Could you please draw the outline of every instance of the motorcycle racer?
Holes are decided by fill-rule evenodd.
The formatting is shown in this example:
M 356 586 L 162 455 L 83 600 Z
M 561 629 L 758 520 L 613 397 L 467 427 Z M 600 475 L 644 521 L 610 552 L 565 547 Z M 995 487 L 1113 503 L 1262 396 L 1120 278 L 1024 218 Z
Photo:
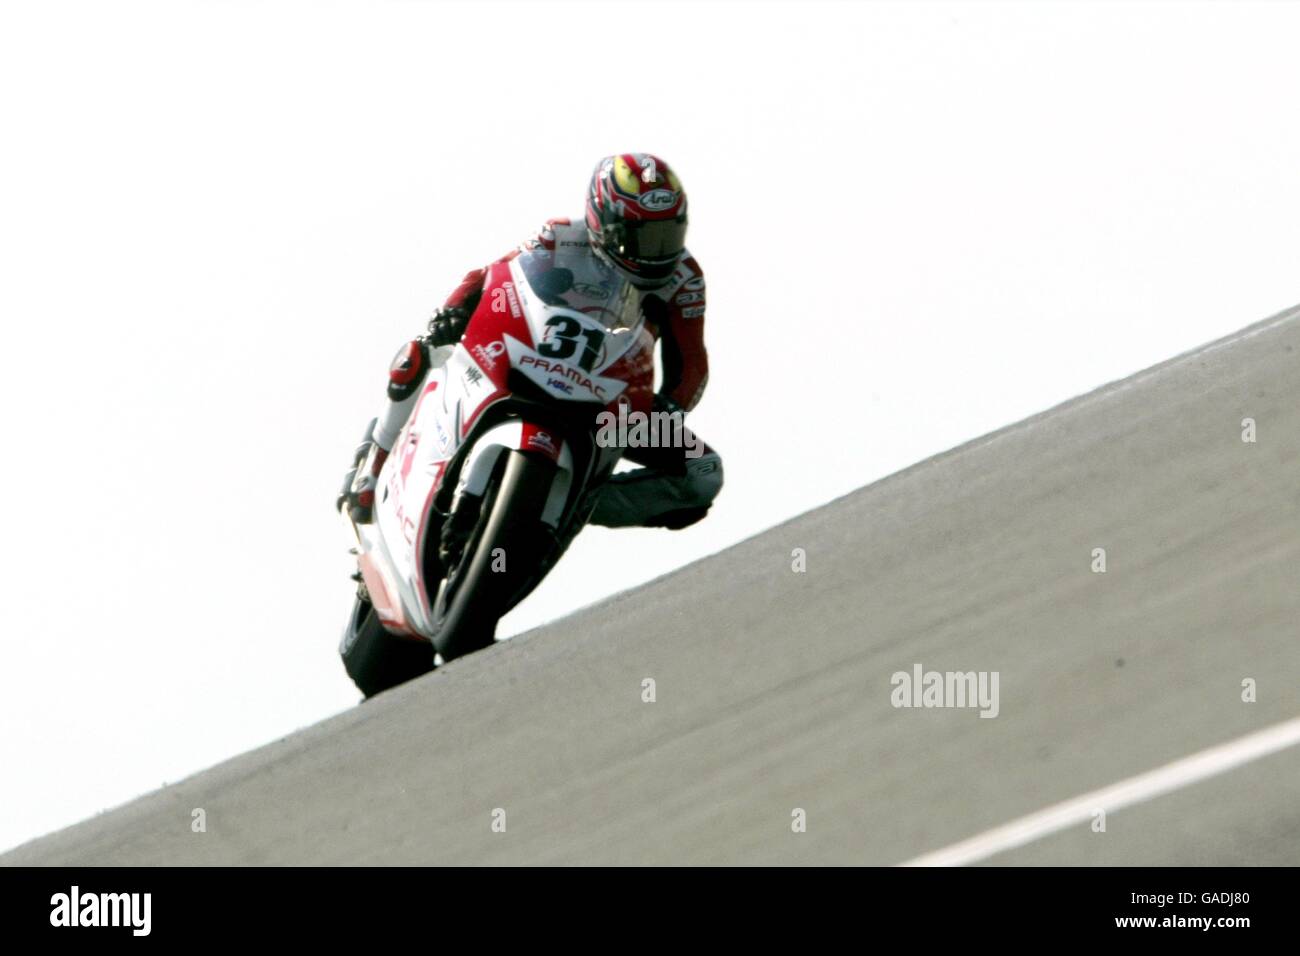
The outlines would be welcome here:
M 662 381 L 654 400 L 654 411 L 683 415 L 698 406 L 708 379 L 708 359 L 704 342 L 705 280 L 698 263 L 685 247 L 687 199 L 678 177 L 662 159 L 647 153 L 628 153 L 602 158 L 591 177 L 582 224 L 563 218 L 549 220 L 537 234 L 496 262 L 509 262 L 525 250 L 549 254 L 574 281 L 598 284 L 615 270 L 641 292 L 641 307 L 649 329 L 660 344 Z M 624 457 L 641 467 L 611 476 L 601 491 L 589 521 L 607 527 L 645 526 L 681 529 L 704 518 L 724 481 L 721 460 L 715 450 L 694 439 L 669 446 L 628 448 Z M 471 270 L 432 317 L 425 334 L 403 345 L 390 366 L 385 408 L 354 457 L 357 466 L 347 474 L 337 505 L 347 504 L 355 522 L 371 521 L 378 475 L 407 420 L 429 369 L 445 362 L 451 347 L 459 342 L 481 298 L 488 267 Z M 444 546 L 457 529 L 444 528 Z

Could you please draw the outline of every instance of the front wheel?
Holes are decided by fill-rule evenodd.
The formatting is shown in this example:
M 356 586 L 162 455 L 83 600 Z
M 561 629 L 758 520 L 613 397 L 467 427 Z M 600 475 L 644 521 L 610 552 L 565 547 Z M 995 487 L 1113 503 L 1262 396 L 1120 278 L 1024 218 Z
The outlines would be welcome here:
M 346 671 L 366 698 L 434 670 L 434 649 L 429 642 L 397 637 L 384 629 L 370 602 L 359 595 L 354 603 L 339 649 Z
M 491 645 L 498 620 L 539 583 L 546 557 L 555 548 L 555 533 L 540 519 L 555 476 L 555 466 L 546 458 L 513 450 L 508 454 L 486 492 L 474 532 L 440 587 L 435 603 L 435 647 L 445 661 Z

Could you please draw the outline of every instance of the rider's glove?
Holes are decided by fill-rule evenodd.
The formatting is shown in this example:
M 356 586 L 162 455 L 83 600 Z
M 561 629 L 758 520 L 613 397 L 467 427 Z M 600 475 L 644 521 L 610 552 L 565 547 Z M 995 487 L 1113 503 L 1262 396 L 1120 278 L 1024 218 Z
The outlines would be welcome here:
M 465 309 L 458 307 L 439 308 L 430 320 L 425 338 L 429 345 L 436 347 L 458 343 L 469 323 L 470 315 Z

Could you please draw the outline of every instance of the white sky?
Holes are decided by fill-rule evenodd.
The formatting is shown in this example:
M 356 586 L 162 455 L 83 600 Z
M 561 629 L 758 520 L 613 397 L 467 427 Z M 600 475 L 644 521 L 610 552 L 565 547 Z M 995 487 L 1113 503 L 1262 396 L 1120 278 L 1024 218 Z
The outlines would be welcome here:
M 345 543 L 331 504 L 352 447 L 382 398 L 388 360 L 467 270 L 505 252 L 548 216 L 577 214 L 591 165 L 608 152 L 650 149 L 674 163 L 692 196 L 691 246 L 708 274 L 712 386 L 691 424 L 725 455 L 727 484 L 709 520 L 685 532 L 587 530 L 545 585 L 503 625 L 507 635 L 663 573 L 932 454 L 1288 307 L 1300 299 L 1300 9 L 1294 5 L 744 5 L 534 4 L 130 2 L 78 3 L 7 2 L 0 13 L 0 407 L 4 413 L 5 611 L 0 667 L 0 848 L 74 821 L 353 705 L 357 697 L 334 651 L 351 598 Z

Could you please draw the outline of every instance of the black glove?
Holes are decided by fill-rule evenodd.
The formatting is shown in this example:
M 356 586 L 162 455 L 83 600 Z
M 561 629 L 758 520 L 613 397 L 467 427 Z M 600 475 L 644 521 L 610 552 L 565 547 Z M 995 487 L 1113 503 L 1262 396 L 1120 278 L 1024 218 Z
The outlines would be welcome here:
M 459 307 L 439 308 L 429 321 L 425 341 L 433 347 L 456 344 L 462 338 L 471 316 L 468 311 Z

